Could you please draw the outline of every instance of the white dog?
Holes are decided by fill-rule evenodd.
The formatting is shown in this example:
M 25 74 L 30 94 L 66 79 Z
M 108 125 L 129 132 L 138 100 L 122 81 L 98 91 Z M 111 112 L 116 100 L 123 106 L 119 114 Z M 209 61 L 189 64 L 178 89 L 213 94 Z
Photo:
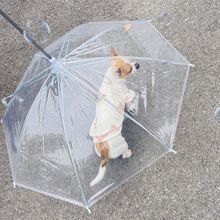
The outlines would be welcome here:
M 96 115 L 90 129 L 90 136 L 92 136 L 95 144 L 95 150 L 99 157 L 101 157 L 101 162 L 98 174 L 94 180 L 90 184 L 90 186 L 93 186 L 101 181 L 104 176 L 109 158 L 116 158 L 121 155 L 125 158 L 129 158 L 132 154 L 131 150 L 128 147 L 127 143 L 121 134 L 122 129 L 122 125 L 124 118 L 124 112 L 125 108 L 129 111 L 134 109 L 135 107 L 132 102 L 135 96 L 135 92 L 127 88 L 126 84 L 126 80 L 127 76 L 135 72 L 139 67 L 139 63 L 132 63 L 125 59 L 117 55 L 116 51 L 112 47 L 112 65 L 108 69 L 101 86 L 99 91 L 102 98 L 96 103 Z

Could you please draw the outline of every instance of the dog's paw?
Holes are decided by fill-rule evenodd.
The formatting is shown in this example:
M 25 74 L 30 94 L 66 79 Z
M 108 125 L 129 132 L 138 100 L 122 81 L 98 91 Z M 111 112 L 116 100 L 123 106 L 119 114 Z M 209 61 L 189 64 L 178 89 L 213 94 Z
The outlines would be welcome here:
M 132 115 L 136 115 L 136 107 L 134 103 L 130 102 L 131 103 L 127 103 L 126 106 L 126 110 Z
M 125 154 L 123 154 L 123 155 L 124 160 L 126 158 L 130 158 L 132 154 L 131 148 L 130 150 L 129 148 Z
M 126 110 L 129 111 L 135 111 L 135 105 L 131 102 L 130 102 L 126 104 Z

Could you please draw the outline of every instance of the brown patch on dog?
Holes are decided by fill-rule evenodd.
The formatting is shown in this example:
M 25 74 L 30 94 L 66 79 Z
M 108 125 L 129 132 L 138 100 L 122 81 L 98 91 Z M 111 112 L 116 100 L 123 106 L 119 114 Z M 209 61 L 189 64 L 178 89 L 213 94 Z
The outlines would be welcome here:
M 107 166 L 107 164 L 109 160 L 109 147 L 107 143 L 108 142 L 103 142 L 99 143 L 96 143 L 96 149 L 100 152 L 101 156 L 101 166 L 104 167 L 102 166 Z
M 132 66 L 128 63 L 126 62 L 121 58 L 120 57 L 114 48 L 112 46 L 111 51 L 111 55 L 113 58 L 112 60 L 113 64 L 112 64 L 115 69 L 116 69 L 116 73 L 118 74 L 120 78 L 125 79 L 132 71 Z
M 112 64 L 115 69 L 116 69 L 116 73 L 118 74 L 120 78 L 125 79 L 132 71 L 132 66 L 128 63 L 126 62 L 121 58 L 120 57 L 114 48 L 111 48 L 111 55 L 113 58 L 112 60 L 113 64 Z
M 109 160 L 109 149 L 105 148 L 104 147 L 101 151 L 101 163 L 102 167 L 105 166 L 107 166 L 107 164 Z
M 115 61 L 114 59 L 113 66 L 116 70 L 116 71 L 119 75 L 120 78 L 125 79 L 132 71 L 132 66 L 128 63 L 126 63 L 123 59 L 117 58 Z

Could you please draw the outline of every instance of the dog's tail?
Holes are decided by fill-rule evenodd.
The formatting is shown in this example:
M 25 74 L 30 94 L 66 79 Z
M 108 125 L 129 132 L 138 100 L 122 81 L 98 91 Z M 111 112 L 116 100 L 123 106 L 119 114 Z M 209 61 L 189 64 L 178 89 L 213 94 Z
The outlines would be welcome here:
M 101 154 L 101 161 L 98 174 L 97 175 L 95 178 L 90 184 L 91 187 L 95 185 L 100 182 L 103 178 L 105 174 L 107 165 L 109 160 L 109 152 L 108 148 L 104 147 L 103 147 L 100 152 Z

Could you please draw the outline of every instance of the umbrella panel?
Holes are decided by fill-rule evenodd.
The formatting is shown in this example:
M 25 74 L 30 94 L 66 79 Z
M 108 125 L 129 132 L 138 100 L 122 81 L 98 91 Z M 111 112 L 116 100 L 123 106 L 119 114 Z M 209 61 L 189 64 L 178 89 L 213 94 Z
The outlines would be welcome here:
M 14 181 L 19 185 L 83 206 L 88 207 L 105 195 L 154 162 L 172 149 L 176 129 L 189 68 L 189 63 L 159 33 L 150 22 L 142 21 L 130 22 L 132 29 L 125 32 L 126 22 L 89 23 L 76 28 L 46 48 L 58 61 L 51 64 L 40 54 L 35 55 L 32 62 L 15 92 L 4 116 L 4 124 L 8 149 L 12 168 Z M 90 187 L 89 183 L 97 174 L 100 161 L 94 150 L 94 145 L 89 133 L 90 126 L 95 116 L 96 101 L 99 97 L 99 89 L 113 58 L 110 55 L 110 47 L 114 47 L 123 58 L 140 64 L 140 70 L 127 79 L 127 87 L 135 91 L 137 98 L 137 110 L 136 115 L 131 115 L 126 111 L 123 125 L 122 134 L 133 152 L 133 156 L 129 159 L 118 158 L 110 162 L 104 179 L 94 187 Z M 107 103 L 110 108 L 116 108 L 111 103 Z

